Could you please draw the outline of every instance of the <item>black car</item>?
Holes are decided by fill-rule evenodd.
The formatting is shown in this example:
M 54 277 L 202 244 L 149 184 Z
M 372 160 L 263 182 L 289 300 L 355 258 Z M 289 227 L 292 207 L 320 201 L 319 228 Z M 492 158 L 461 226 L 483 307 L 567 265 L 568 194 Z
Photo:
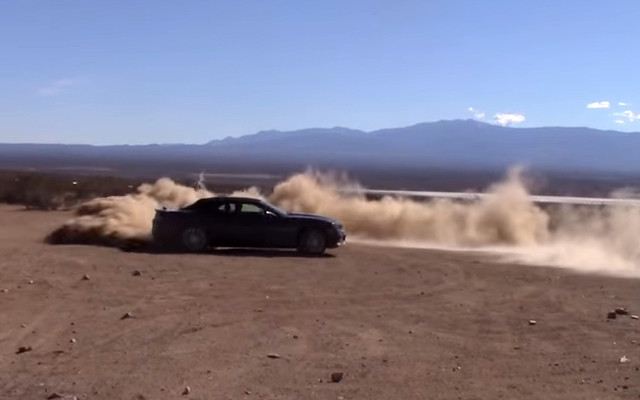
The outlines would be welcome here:
M 201 252 L 211 247 L 292 248 L 311 255 L 320 255 L 328 248 L 336 248 L 344 243 L 346 236 L 345 230 L 340 222 L 326 217 L 317 215 L 285 212 L 263 200 L 243 197 L 212 197 L 199 200 L 185 207 L 173 210 L 157 209 L 153 224 L 152 234 L 154 242 L 164 247 L 177 247 L 190 252 Z

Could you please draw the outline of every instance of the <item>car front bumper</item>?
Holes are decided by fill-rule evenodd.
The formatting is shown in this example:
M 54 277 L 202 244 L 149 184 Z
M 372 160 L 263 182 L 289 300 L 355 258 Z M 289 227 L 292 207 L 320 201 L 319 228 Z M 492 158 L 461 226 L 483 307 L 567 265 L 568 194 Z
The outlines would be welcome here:
M 327 244 L 326 244 L 328 248 L 336 248 L 342 246 L 346 241 L 346 233 L 344 229 L 334 229 L 330 232 Z

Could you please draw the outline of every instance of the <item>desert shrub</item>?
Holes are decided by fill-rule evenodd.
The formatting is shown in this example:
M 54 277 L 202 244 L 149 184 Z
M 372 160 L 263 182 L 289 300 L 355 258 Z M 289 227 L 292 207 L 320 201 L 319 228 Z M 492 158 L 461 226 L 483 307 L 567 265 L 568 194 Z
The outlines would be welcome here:
M 126 194 L 136 189 L 140 182 L 131 179 L 108 176 L 78 176 L 38 172 L 8 171 L 1 171 L 0 176 L 0 203 L 17 204 L 23 205 L 28 209 L 51 210 L 68 208 L 91 198 Z

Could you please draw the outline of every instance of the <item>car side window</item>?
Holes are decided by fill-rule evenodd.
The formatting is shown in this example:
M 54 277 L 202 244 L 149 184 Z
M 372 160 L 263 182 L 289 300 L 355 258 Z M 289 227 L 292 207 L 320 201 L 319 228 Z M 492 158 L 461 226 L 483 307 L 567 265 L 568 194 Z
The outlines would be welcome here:
M 251 215 L 263 214 L 265 210 L 257 205 L 249 203 L 242 203 L 241 206 L 241 213 Z
M 217 205 L 216 209 L 216 213 L 224 215 L 229 215 L 233 214 L 236 210 L 236 206 L 237 207 L 235 203 L 225 202 L 218 205 Z

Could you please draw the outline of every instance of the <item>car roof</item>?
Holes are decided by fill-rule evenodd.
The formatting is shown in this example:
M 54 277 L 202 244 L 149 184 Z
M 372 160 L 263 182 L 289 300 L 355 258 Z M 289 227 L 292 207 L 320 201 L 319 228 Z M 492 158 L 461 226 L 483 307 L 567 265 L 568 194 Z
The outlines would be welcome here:
M 235 202 L 256 203 L 264 203 L 261 199 L 249 197 L 229 196 L 214 196 L 198 200 L 198 202 L 222 202 L 231 201 Z

